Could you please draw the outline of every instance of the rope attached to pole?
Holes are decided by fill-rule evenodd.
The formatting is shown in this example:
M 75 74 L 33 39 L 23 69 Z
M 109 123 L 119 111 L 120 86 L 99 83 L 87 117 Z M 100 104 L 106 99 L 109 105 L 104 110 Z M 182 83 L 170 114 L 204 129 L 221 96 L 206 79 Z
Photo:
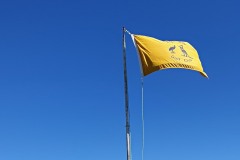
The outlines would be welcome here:
M 141 80 L 142 94 L 142 160 L 144 160 L 144 136 L 145 138 L 144 132 L 145 128 L 144 130 L 144 80 L 142 75 Z
M 126 58 L 126 47 L 125 32 L 129 34 L 132 37 L 134 45 L 138 52 L 138 50 L 135 44 L 134 35 L 129 32 L 126 28 L 123 27 L 123 52 L 124 70 L 124 74 L 125 92 L 125 102 L 126 120 L 126 126 L 127 150 L 127 160 L 131 160 L 131 152 L 130 135 L 130 119 L 128 105 L 128 93 L 127 76 Z M 141 88 L 142 98 L 141 102 L 142 114 L 142 160 L 144 160 L 144 136 L 144 115 L 144 81 L 142 69 L 141 64 L 140 58 L 139 56 L 139 61 L 141 69 L 142 74 L 141 81 Z

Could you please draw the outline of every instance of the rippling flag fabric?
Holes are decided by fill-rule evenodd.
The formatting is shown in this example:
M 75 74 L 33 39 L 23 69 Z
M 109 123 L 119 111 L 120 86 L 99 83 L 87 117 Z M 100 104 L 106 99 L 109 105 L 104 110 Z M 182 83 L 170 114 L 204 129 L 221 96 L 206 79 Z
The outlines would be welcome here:
M 180 68 L 192 70 L 200 72 L 203 76 L 208 78 L 207 74 L 204 71 L 200 60 L 197 52 L 194 47 L 187 42 L 179 41 L 164 41 L 156 39 L 151 37 L 140 35 L 132 35 L 133 40 L 138 51 L 142 69 L 143 75 L 145 76 L 153 72 L 164 69 L 171 68 Z

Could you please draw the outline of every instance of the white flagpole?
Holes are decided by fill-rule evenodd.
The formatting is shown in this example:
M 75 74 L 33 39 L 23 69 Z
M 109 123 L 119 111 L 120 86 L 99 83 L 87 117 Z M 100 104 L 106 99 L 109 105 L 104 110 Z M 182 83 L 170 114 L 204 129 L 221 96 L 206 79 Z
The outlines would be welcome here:
M 124 85 L 125 101 L 125 107 L 126 123 L 126 137 L 127 153 L 127 160 L 131 160 L 131 146 L 130 139 L 131 141 L 130 132 L 130 119 L 129 110 L 128 93 L 128 88 L 127 77 L 127 73 L 126 56 L 126 45 L 125 34 L 126 30 L 124 26 L 123 28 L 123 58 L 124 74 Z

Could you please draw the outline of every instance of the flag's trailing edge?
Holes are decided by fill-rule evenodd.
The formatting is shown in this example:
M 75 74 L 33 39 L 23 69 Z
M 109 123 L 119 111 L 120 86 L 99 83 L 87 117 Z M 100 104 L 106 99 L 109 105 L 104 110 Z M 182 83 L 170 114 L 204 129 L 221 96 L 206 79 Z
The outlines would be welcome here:
M 188 42 L 178 41 L 163 41 L 150 37 L 141 35 L 137 35 L 131 34 L 134 44 L 138 52 L 141 69 L 143 76 L 145 76 L 155 71 L 170 68 L 180 68 L 194 70 L 200 72 L 202 76 L 208 78 L 207 74 L 203 71 L 202 65 L 197 52 L 192 45 L 191 46 Z

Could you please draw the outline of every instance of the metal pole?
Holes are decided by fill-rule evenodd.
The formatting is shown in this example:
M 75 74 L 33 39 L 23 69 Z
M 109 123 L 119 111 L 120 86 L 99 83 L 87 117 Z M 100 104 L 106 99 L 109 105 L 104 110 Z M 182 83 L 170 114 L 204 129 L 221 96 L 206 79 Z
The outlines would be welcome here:
M 123 40 L 122 38 L 123 44 L 123 57 L 124 73 L 124 85 L 125 101 L 125 106 L 126 122 L 126 137 L 127 153 L 127 160 L 131 160 L 131 152 L 130 135 L 130 124 L 129 119 L 130 121 L 129 110 L 128 93 L 128 88 L 127 77 L 127 73 L 126 56 L 126 47 L 125 34 L 126 30 L 124 26 L 123 29 Z

